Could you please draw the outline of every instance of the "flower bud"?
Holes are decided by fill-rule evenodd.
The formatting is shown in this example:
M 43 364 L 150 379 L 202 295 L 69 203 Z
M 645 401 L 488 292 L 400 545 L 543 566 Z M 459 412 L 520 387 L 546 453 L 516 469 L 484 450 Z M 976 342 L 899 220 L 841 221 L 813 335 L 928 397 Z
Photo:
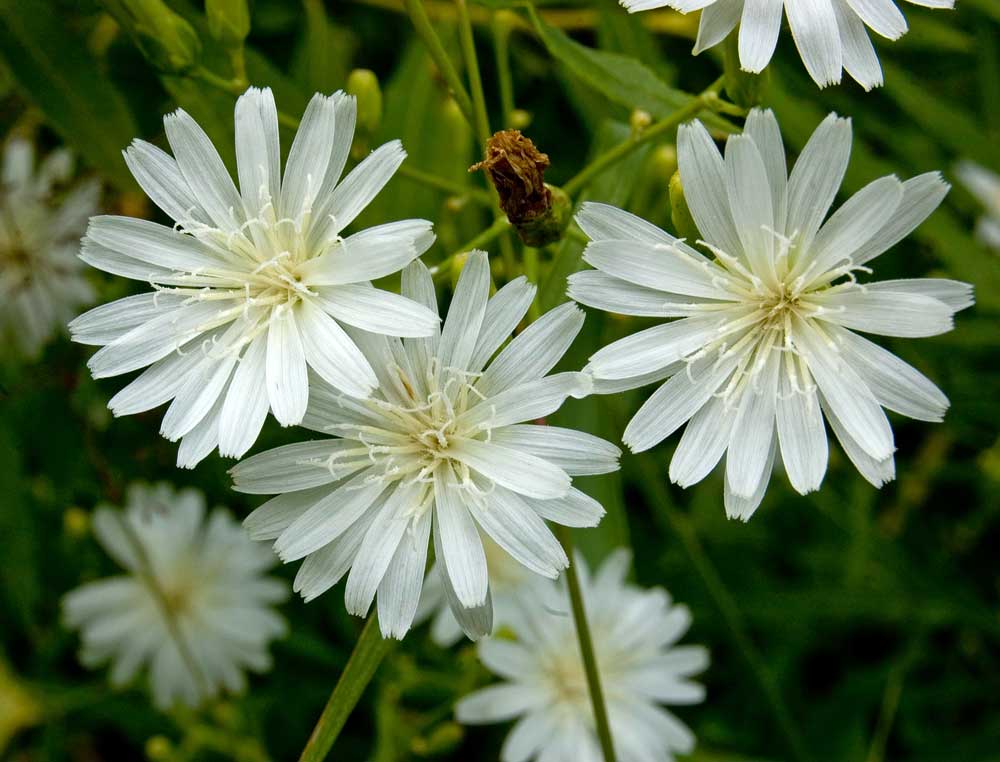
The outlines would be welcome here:
M 355 96 L 357 100 L 357 130 L 371 136 L 377 131 L 381 123 L 383 108 L 382 94 L 377 77 L 370 69 L 354 69 L 348 77 L 345 89 L 347 93 Z
M 118 23 L 133 37 L 140 50 L 153 66 L 161 72 L 179 74 L 186 72 L 195 66 L 200 58 L 201 42 L 196 32 L 184 18 L 174 12 L 161 0 L 106 0 L 105 6 Z
M 247 0 L 205 0 L 205 7 L 209 31 L 214 38 L 219 40 L 228 48 L 240 47 L 250 31 L 250 15 Z
M 471 167 L 470 171 L 481 169 L 486 172 L 500 197 L 500 207 L 525 244 L 534 247 L 541 247 L 559 240 L 569 221 L 571 214 L 571 202 L 563 191 L 544 182 L 544 171 L 549 165 L 548 156 L 538 151 L 533 142 L 516 130 L 505 130 L 494 134 L 487 143 L 486 159 Z
M 700 236 L 685 198 L 679 171 L 675 171 L 669 182 L 669 194 L 673 225 L 677 235 L 691 242 L 698 240 Z

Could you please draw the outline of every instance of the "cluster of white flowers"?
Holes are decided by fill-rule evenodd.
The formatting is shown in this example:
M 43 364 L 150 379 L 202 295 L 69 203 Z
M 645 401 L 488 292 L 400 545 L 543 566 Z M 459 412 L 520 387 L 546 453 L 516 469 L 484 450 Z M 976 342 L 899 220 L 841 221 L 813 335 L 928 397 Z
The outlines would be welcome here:
M 693 750 L 695 738 L 687 726 L 660 705 L 690 705 L 704 701 L 704 688 L 690 679 L 708 667 L 708 651 L 700 646 L 675 646 L 691 625 L 691 615 L 686 606 L 673 604 L 668 593 L 660 588 L 645 590 L 625 582 L 631 555 L 621 550 L 612 554 L 591 578 L 581 556 L 575 558 L 609 720 L 616 758 L 622 762 L 670 762 L 676 754 L 688 754 Z M 514 636 L 486 639 L 477 646 L 481 662 L 506 682 L 479 690 L 456 704 L 456 718 L 466 724 L 493 723 L 519 718 L 500 751 L 502 762 L 599 762 L 602 757 L 597 737 L 587 679 L 565 585 L 543 580 L 523 586 L 513 603 L 506 627 Z
M 893 0 L 727 0 L 619 0 L 630 13 L 668 6 L 682 13 L 702 10 L 694 52 L 697 54 L 722 42 L 739 23 L 738 48 L 741 69 L 758 74 L 768 65 L 774 53 L 781 28 L 783 12 L 787 18 L 796 47 L 811 78 L 821 87 L 839 83 L 844 70 L 867 91 L 883 83 L 881 64 L 866 31 L 866 27 L 885 39 L 897 40 L 908 30 L 907 22 Z M 915 5 L 937 9 L 954 8 L 954 0 L 906 0 Z
M 8 347 L 29 358 L 36 355 L 56 330 L 62 329 L 78 310 L 94 301 L 97 295 L 84 276 L 84 265 L 78 258 L 78 241 L 90 217 L 96 213 L 100 187 L 96 181 L 85 181 L 56 202 L 57 187 L 68 182 L 74 174 L 74 159 L 67 149 L 55 150 L 36 166 L 34 146 L 23 138 L 12 138 L 4 146 L 0 179 L 0 346 L 5 354 Z
M 81 629 L 81 662 L 92 668 L 111 662 L 110 681 L 116 685 L 128 684 L 147 665 L 154 703 L 163 710 L 180 702 L 193 707 L 225 690 L 238 694 L 245 686 L 244 670 L 264 671 L 271 668 L 267 642 L 286 633 L 286 623 L 271 607 L 287 597 L 286 583 L 262 574 L 276 562 L 271 552 L 250 540 L 228 511 L 217 507 L 205 521 L 205 497 L 193 490 L 176 491 L 162 483 L 154 486 L 134 485 L 129 489 L 125 511 L 107 507 L 97 508 L 92 525 L 100 544 L 128 574 L 85 584 L 63 598 L 64 620 L 69 627 Z

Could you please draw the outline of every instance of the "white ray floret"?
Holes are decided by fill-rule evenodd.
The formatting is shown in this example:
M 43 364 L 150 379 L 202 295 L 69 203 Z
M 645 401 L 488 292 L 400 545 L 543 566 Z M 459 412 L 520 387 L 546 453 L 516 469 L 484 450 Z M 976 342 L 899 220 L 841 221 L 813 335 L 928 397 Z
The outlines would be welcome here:
M 217 447 L 222 455 L 241 456 L 252 446 L 270 410 L 283 426 L 301 422 L 309 395 L 308 369 L 349 396 L 367 397 L 378 384 L 373 369 L 343 328 L 347 325 L 399 336 L 428 336 L 437 328 L 437 317 L 423 305 L 371 286 L 370 281 L 398 271 L 429 248 L 435 238 L 427 221 L 406 219 L 341 236 L 392 176 L 406 156 L 398 140 L 382 145 L 341 180 L 350 151 L 356 116 L 355 99 L 342 93 L 314 96 L 305 113 L 281 174 L 277 110 L 270 90 L 249 89 L 237 102 L 235 113 L 239 191 L 206 134 L 183 109 L 163 119 L 174 157 L 138 139 L 124 154 L 130 169 L 151 199 L 176 222 L 174 228 L 127 217 L 94 217 L 83 243 L 82 260 L 113 274 L 148 282 L 155 290 L 94 309 L 70 323 L 75 341 L 102 346 L 88 364 L 96 379 L 148 368 L 108 403 L 116 416 L 141 412 L 170 401 L 160 433 L 172 441 L 181 440 L 177 465 L 192 467 Z
M 62 329 L 80 308 L 94 302 L 96 294 L 84 275 L 84 266 L 77 257 L 79 241 L 89 219 L 97 210 L 101 186 L 95 181 L 87 181 L 63 193 L 61 187 L 72 179 L 74 168 L 74 159 L 67 149 L 55 150 L 36 166 L 34 146 L 26 140 L 14 137 L 4 146 L 0 182 L 0 345 L 33 359 L 57 330 Z
M 894 438 L 883 408 L 920 420 L 940 421 L 949 405 L 946 396 L 916 369 L 854 331 L 898 337 L 934 336 L 952 329 L 954 313 L 973 304 L 971 285 L 932 278 L 860 283 L 856 276 L 871 274 L 866 264 L 910 233 L 937 207 L 949 188 L 936 172 L 902 182 L 888 175 L 865 186 L 824 222 L 847 167 L 851 142 L 851 123 L 832 114 L 816 129 L 789 176 L 777 121 L 769 111 L 753 110 L 742 135 L 729 138 L 724 159 L 699 121 L 681 127 L 678 138 L 679 169 L 689 207 L 704 240 L 693 246 L 620 209 L 598 204 L 586 204 L 576 219 L 591 239 L 583 258 L 597 269 L 571 276 L 569 294 L 582 304 L 616 313 L 679 319 L 638 332 L 596 352 L 587 369 L 596 378 L 596 391 L 621 390 L 667 379 L 635 414 L 622 439 L 635 453 L 649 449 L 688 423 L 670 465 L 670 479 L 685 487 L 702 480 L 726 454 L 725 500 L 728 515 L 746 520 L 761 502 L 776 457 L 781 459 L 793 488 L 803 494 L 819 488 L 827 466 L 826 419 L 851 461 L 877 487 L 894 477 Z
M 670 7 L 683 13 L 701 9 L 700 22 L 694 51 L 695 55 L 722 42 L 738 26 L 738 49 L 741 69 L 758 74 L 767 66 L 773 56 L 781 29 L 783 10 L 796 46 L 810 77 L 821 87 L 839 83 L 844 70 L 866 90 L 882 85 L 883 77 L 879 60 L 865 27 L 888 40 L 898 40 L 908 29 L 906 19 L 893 0 L 619 0 L 631 12 Z M 955 0 L 906 0 L 914 5 L 938 9 L 952 9 Z
M 288 597 L 287 584 L 263 574 L 274 564 L 273 554 L 247 538 L 244 531 L 226 510 L 217 507 L 205 521 L 205 498 L 194 490 L 175 491 L 165 483 L 153 486 L 132 485 L 125 510 L 99 507 L 93 517 L 94 532 L 107 553 L 127 571 L 125 575 L 88 583 L 67 594 L 62 603 L 65 624 L 80 631 L 82 664 L 94 668 L 109 662 L 111 683 L 119 687 L 133 681 L 145 666 L 149 671 L 149 683 L 156 706 L 164 710 L 180 703 L 193 707 L 223 691 L 239 694 L 246 686 L 245 670 L 263 672 L 271 668 L 268 643 L 286 632 L 286 624 L 272 606 Z
M 305 558 L 294 587 L 309 601 L 327 590 L 349 571 L 345 599 L 349 612 L 365 616 L 377 592 L 378 617 L 384 635 L 401 638 L 412 624 L 420 596 L 431 535 L 447 598 L 458 622 L 471 638 L 490 632 L 492 615 L 488 566 L 479 532 L 483 532 L 530 571 L 554 578 L 568 561 L 544 520 L 571 526 L 595 526 L 604 512 L 600 505 L 572 486 L 571 476 L 616 471 L 619 450 L 608 442 L 577 431 L 527 423 L 555 412 L 568 396 L 582 397 L 591 391 L 589 375 L 571 372 L 548 375 L 582 327 L 583 313 L 571 303 L 556 308 L 533 323 L 489 361 L 526 314 L 535 288 L 519 277 L 490 297 L 489 263 L 484 252 L 472 252 L 462 272 L 442 331 L 427 338 L 394 339 L 359 331 L 351 331 L 380 380 L 380 390 L 368 401 L 355 400 L 318 383 L 312 385 L 309 411 L 302 425 L 336 437 L 294 444 L 254 456 L 232 469 L 237 491 L 279 495 L 257 509 L 245 522 L 254 538 L 275 540 L 275 549 L 286 562 Z M 430 272 L 417 261 L 403 271 L 403 294 L 434 309 L 436 300 Z
M 982 166 L 970 161 L 961 161 L 955 169 L 956 175 L 969 192 L 983 205 L 984 213 L 977 222 L 975 231 L 977 237 L 982 243 L 1000 253 L 1000 175 Z
M 672 603 L 670 595 L 661 588 L 645 590 L 625 582 L 631 556 L 621 549 L 609 557 L 591 578 L 579 554 L 574 560 L 578 568 L 616 756 L 619 762 L 671 762 L 677 754 L 689 754 L 695 746 L 694 734 L 677 717 L 662 706 L 692 705 L 704 701 L 704 688 L 690 679 L 708 667 L 709 655 L 704 647 L 675 645 L 690 627 L 691 615 L 687 607 Z M 520 588 L 507 626 L 514 638 L 489 638 L 478 644 L 479 659 L 505 682 L 478 690 L 456 704 L 456 718 L 463 724 L 485 724 L 517 720 L 500 750 L 501 762 L 599 762 L 603 759 L 596 734 L 587 682 L 565 584 L 542 580 Z

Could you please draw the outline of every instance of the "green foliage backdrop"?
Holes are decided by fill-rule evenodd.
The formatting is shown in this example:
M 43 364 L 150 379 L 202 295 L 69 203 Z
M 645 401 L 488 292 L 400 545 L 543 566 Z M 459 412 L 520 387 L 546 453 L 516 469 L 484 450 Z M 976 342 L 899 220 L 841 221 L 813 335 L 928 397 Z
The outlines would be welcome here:
M 580 534 L 580 544 L 595 561 L 620 544 L 633 547 L 637 582 L 665 586 L 694 612 L 690 642 L 706 643 L 712 651 L 707 703 L 678 711 L 700 739 L 694 761 L 1000 760 L 1000 440 L 1000 375 L 996 361 L 1000 260 L 971 237 L 977 202 L 956 186 L 940 209 L 912 236 L 879 260 L 881 278 L 945 275 L 975 284 L 977 303 L 948 335 L 890 348 L 937 382 L 953 402 L 945 423 L 934 426 L 895 418 L 898 479 L 879 491 L 866 484 L 835 447 L 823 491 L 802 498 L 777 477 L 759 511 L 748 525 L 725 519 L 719 473 L 686 492 L 667 484 L 666 468 L 675 440 L 623 462 L 623 472 L 582 482 L 609 510 L 600 528 Z M 139 688 L 117 693 L 75 661 L 76 636 L 61 628 L 57 603 L 65 592 L 114 568 L 89 535 L 87 517 L 98 502 L 120 503 L 125 485 L 139 479 L 195 486 L 242 518 L 258 501 L 231 491 L 226 461 L 212 455 L 193 472 L 174 469 L 175 446 L 158 437 L 158 412 L 113 421 L 105 406 L 119 382 L 91 380 L 84 366 L 90 351 L 62 337 L 32 364 L 0 352 L 0 751 L 11 760 L 296 759 L 363 625 L 344 612 L 340 587 L 309 605 L 295 598 L 283 607 L 292 633 L 274 646 L 275 666 L 245 693 L 195 713 L 159 714 Z M 232 168 L 234 92 L 225 88 L 241 64 L 211 37 L 201 4 L 172 0 L 166 4 L 196 31 L 201 49 L 196 64 L 156 61 L 155 42 L 173 39 L 161 24 L 145 39 L 124 28 L 118 3 L 0 0 L 0 121 L 5 131 L 34 135 L 43 144 L 67 143 L 106 186 L 105 209 L 159 218 L 131 180 L 120 153 L 134 136 L 163 144 L 161 115 L 181 105 L 202 124 Z M 539 4 L 538 15 L 517 1 L 484 0 L 471 6 L 492 127 L 517 123 L 553 161 L 547 180 L 562 185 L 595 155 L 627 138 L 644 110 L 655 120 L 672 114 L 724 72 L 721 48 L 690 56 L 697 20 L 666 11 L 630 16 L 610 0 Z M 445 190 L 399 174 L 356 225 L 420 216 L 435 221 L 438 239 L 428 264 L 463 249 L 495 216 L 482 177 L 466 170 L 480 156 L 473 135 L 397 0 L 256 0 L 245 55 L 248 82 L 272 87 L 282 113 L 299 116 L 312 92 L 343 89 L 352 68 L 372 69 L 382 84 L 381 122 L 358 134 L 363 151 L 398 137 L 410 155 L 406 166 L 447 181 Z M 850 82 L 820 92 L 806 75 L 787 33 L 759 86 L 795 151 L 831 109 L 854 118 L 854 150 L 844 194 L 881 175 L 949 171 L 963 157 L 1000 170 L 1000 5 L 994 0 L 960 0 L 954 12 L 906 8 L 911 31 L 897 43 L 877 44 L 887 85 L 868 94 Z M 462 729 L 450 719 L 454 699 L 489 680 L 468 643 L 444 653 L 418 627 L 391 653 L 334 748 L 334 758 L 346 760 L 495 760 L 504 728 Z M 667 184 L 676 164 L 669 134 L 603 173 L 578 197 L 613 202 L 672 230 Z M 616 440 L 648 389 L 624 395 L 571 402 L 553 419 Z M 572 235 L 537 255 L 543 308 L 564 300 L 565 276 L 579 268 L 583 242 Z M 591 313 L 564 366 L 577 369 L 597 347 L 635 330 L 643 321 Z M 449 52 L 458 52 L 454 4 L 430 0 L 426 7 Z M 129 293 L 132 283 L 93 273 L 104 302 Z M 269 421 L 255 452 L 298 437 Z M 739 117 L 722 114 L 709 119 L 718 134 L 738 129 Z M 494 51 L 508 49 L 513 80 L 504 84 Z M 294 131 L 282 129 L 286 151 Z

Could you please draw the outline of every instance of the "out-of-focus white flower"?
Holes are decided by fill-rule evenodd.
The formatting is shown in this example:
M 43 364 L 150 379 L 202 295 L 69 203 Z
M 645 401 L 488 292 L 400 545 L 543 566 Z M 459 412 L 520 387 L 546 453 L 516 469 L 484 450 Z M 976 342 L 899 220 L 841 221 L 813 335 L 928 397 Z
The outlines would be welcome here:
M 535 575 L 494 542 L 488 535 L 481 533 L 481 537 L 490 579 L 490 591 L 494 609 L 493 620 L 493 632 L 497 631 L 509 620 L 512 603 L 521 587 L 534 579 Z M 461 639 L 464 631 L 453 614 L 446 595 L 439 565 L 434 564 L 425 580 L 417 613 L 414 619 L 415 624 L 431 618 L 430 634 L 433 641 L 441 647 L 450 647 Z
M 911 232 L 938 206 L 949 186 L 934 172 L 903 182 L 891 175 L 871 182 L 823 222 L 846 170 L 851 146 L 851 122 L 831 114 L 816 130 L 788 177 L 779 127 L 770 111 L 753 110 L 743 135 L 729 138 L 724 159 L 699 121 L 680 128 L 677 157 L 686 198 L 708 256 L 640 219 L 607 205 L 587 204 L 576 219 L 592 240 L 583 257 L 598 270 L 576 273 L 570 280 L 570 295 L 580 303 L 615 313 L 680 319 L 639 332 L 595 353 L 588 368 L 598 381 L 598 391 L 614 391 L 668 379 L 636 412 L 622 439 L 635 453 L 649 449 L 688 422 L 670 465 L 670 479 L 686 487 L 703 479 L 726 453 L 725 503 L 728 515 L 747 520 L 762 500 L 779 449 L 791 485 L 802 494 L 818 489 L 826 471 L 828 447 L 824 416 L 853 464 L 876 487 L 894 478 L 894 438 L 883 407 L 918 420 L 941 421 L 949 403 L 939 389 L 916 369 L 853 331 L 901 337 L 933 336 L 951 330 L 954 313 L 973 304 L 971 285 L 949 280 L 913 279 L 858 283 L 855 274 L 872 272 L 865 265 Z
M 488 362 L 521 321 L 533 298 L 535 288 L 519 277 L 490 297 L 489 263 L 485 252 L 472 252 L 460 276 L 443 330 L 428 338 L 399 340 L 352 330 L 379 379 L 380 391 L 369 400 L 356 400 L 314 383 L 304 426 L 338 437 L 294 444 L 254 456 L 232 469 L 236 490 L 260 494 L 282 493 L 249 515 L 245 523 L 255 539 L 275 539 L 275 549 L 285 562 L 306 558 L 293 586 L 308 600 L 320 595 L 347 573 L 346 604 L 349 612 L 364 616 L 378 592 L 378 615 L 383 634 L 401 638 L 411 626 L 420 596 L 431 531 L 446 596 L 458 622 L 470 637 L 482 636 L 493 629 L 488 568 L 480 530 L 531 571 L 554 578 L 568 561 L 544 520 L 571 526 L 596 526 L 604 512 L 599 504 L 571 485 L 571 476 L 616 471 L 619 449 L 601 439 L 571 429 L 525 424 L 555 412 L 568 396 L 583 396 L 591 390 L 588 375 L 570 372 L 547 375 L 568 348 L 582 326 L 584 314 L 571 303 L 558 307 L 534 322 Z M 436 303 L 431 274 L 417 261 L 403 271 L 402 293 L 434 310 Z
M 955 172 L 961 182 L 980 202 L 984 208 L 984 214 L 977 222 L 976 235 L 983 243 L 1000 253 L 1000 175 L 970 161 L 962 161 L 956 167 Z
M 97 211 L 100 189 L 96 181 L 84 182 L 57 201 L 54 190 L 72 178 L 74 161 L 68 149 L 53 150 L 36 168 L 34 147 L 28 140 L 13 138 L 4 146 L 0 190 L 0 345 L 18 349 L 23 356 L 34 357 L 54 333 L 84 306 L 93 302 L 97 295 L 82 273 L 84 268 L 77 256 L 79 242 L 88 218 Z
M 696 740 L 685 724 L 660 705 L 689 705 L 704 701 L 704 688 L 690 679 L 708 667 L 708 651 L 701 646 L 675 646 L 690 626 L 691 616 L 686 606 L 672 604 L 669 594 L 661 588 L 645 590 L 625 582 L 630 560 L 628 552 L 620 550 L 609 556 L 591 580 L 581 556 L 575 557 L 617 759 L 621 762 L 670 762 L 676 753 L 691 753 Z M 503 762 L 598 762 L 603 758 L 598 744 L 589 692 L 566 585 L 542 580 L 520 588 L 508 626 L 515 638 L 487 638 L 477 646 L 482 663 L 506 682 L 479 690 L 459 701 L 455 709 L 458 721 L 467 724 L 496 723 L 518 718 L 499 755 Z
M 340 236 L 394 174 L 406 155 L 397 140 L 381 146 L 341 180 L 354 134 L 356 99 L 339 92 L 327 97 L 317 94 L 309 104 L 281 174 L 277 110 L 270 90 L 250 88 L 237 102 L 235 113 L 239 192 L 207 135 L 183 109 L 163 119 L 174 157 L 137 139 L 124 154 L 130 169 L 150 198 L 177 223 L 173 229 L 149 221 L 122 217 L 93 218 L 80 255 L 86 262 L 114 274 L 147 282 L 156 290 L 95 308 L 69 325 L 76 342 L 103 346 L 88 363 L 96 379 L 149 368 L 108 403 L 116 416 L 145 411 L 172 400 L 161 425 L 161 434 L 172 441 L 182 438 L 177 465 L 191 468 L 218 446 L 222 455 L 241 456 L 254 444 L 269 409 L 283 426 L 301 422 L 309 395 L 308 369 L 350 396 L 367 397 L 378 381 L 366 359 L 344 330 L 344 324 L 399 336 L 427 336 L 438 326 L 435 314 L 417 303 L 371 286 L 370 281 L 398 271 L 429 248 L 434 239 L 430 223 L 421 219 L 395 222 Z
M 286 623 L 271 607 L 287 597 L 286 584 L 262 574 L 276 562 L 269 550 L 251 541 L 226 509 L 216 508 L 205 522 L 205 498 L 195 490 L 174 491 L 169 485 L 161 484 L 149 487 L 134 484 L 129 491 L 126 510 L 99 507 L 93 518 L 94 533 L 106 552 L 127 570 L 127 575 L 87 583 L 66 595 L 63 601 L 64 620 L 69 627 L 80 629 L 82 663 L 92 668 L 111 662 L 110 680 L 115 686 L 129 683 L 147 664 L 154 703 L 163 710 L 180 702 L 193 707 L 224 690 L 241 693 L 245 686 L 244 669 L 262 672 L 270 669 L 269 641 L 286 633 Z
M 738 46 L 741 69 L 755 73 L 761 72 L 771 60 L 781 28 L 783 11 L 788 21 L 794 41 L 808 73 L 821 88 L 840 82 L 843 69 L 866 90 L 882 85 L 883 77 L 879 60 L 865 27 L 886 39 L 897 40 L 908 30 L 906 19 L 893 0 L 619 0 L 631 13 L 668 6 L 684 13 L 701 9 L 700 23 L 694 51 L 695 55 L 722 42 L 739 23 Z M 954 7 L 954 0 L 906 0 L 912 4 L 930 8 L 949 9 Z

